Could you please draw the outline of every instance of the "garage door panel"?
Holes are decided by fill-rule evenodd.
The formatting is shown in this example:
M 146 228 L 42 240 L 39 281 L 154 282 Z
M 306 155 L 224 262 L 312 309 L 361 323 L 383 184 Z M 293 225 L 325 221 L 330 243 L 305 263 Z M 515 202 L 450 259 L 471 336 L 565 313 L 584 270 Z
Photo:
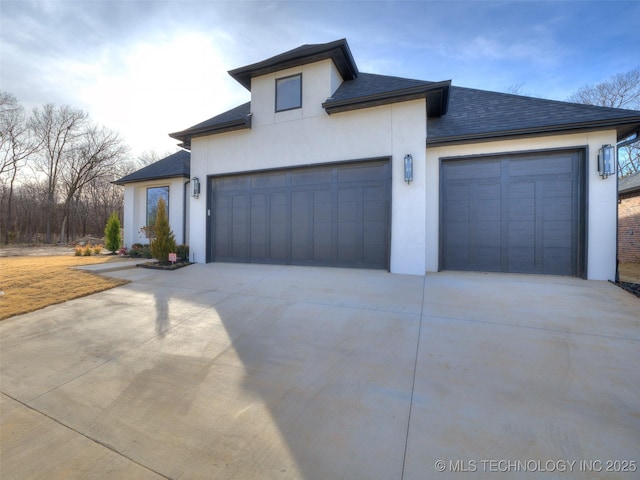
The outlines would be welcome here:
M 571 198 L 572 194 L 573 185 L 570 179 L 566 179 L 564 180 L 546 180 L 544 183 L 544 196 L 548 198 Z
M 543 208 L 544 221 L 569 221 L 573 214 L 573 203 L 570 198 L 563 198 L 561 199 L 556 199 L 552 202 L 545 202 Z
M 572 262 L 568 259 L 571 253 L 568 248 L 557 247 L 559 248 L 544 248 L 544 265 L 540 266 L 543 271 L 550 271 L 551 273 L 563 275 L 570 275 L 573 268 Z
M 474 270 L 495 271 L 499 270 L 501 254 L 499 246 L 478 246 L 471 251 L 469 256 L 470 260 L 470 265 Z
M 525 247 L 531 249 L 535 247 L 535 223 L 528 221 L 514 221 L 509 223 L 508 227 L 509 231 L 509 247 Z
M 450 201 L 444 206 L 445 212 L 449 221 L 461 221 L 468 222 L 470 218 L 470 207 L 468 201 Z
M 324 169 L 326 170 L 317 170 L 309 171 L 309 170 L 294 172 L 291 173 L 291 184 L 295 187 L 315 185 L 320 185 L 322 186 L 331 184 L 333 176 L 333 171 Z
M 257 176 L 252 176 L 250 179 L 250 184 L 252 189 L 257 189 L 264 188 L 266 189 L 276 187 L 286 187 L 288 181 L 286 173 L 274 173 L 272 174 L 264 174 Z
M 494 178 L 500 178 L 501 172 L 501 166 L 499 161 L 485 162 L 472 161 L 467 163 L 467 165 L 455 164 L 449 164 L 445 173 L 445 181 L 448 177 L 457 181 L 472 180 Z
M 447 243 L 453 246 L 468 248 L 469 246 L 469 239 L 470 227 L 469 222 L 465 221 L 460 221 L 458 222 L 449 222 L 446 227 L 445 231 L 446 239 Z
M 571 174 L 572 170 L 572 165 L 571 156 L 559 156 L 553 155 L 546 158 L 535 156 L 531 158 L 515 158 L 515 161 L 509 161 L 509 177 L 532 176 L 548 176 L 552 178 L 560 174 Z
M 390 189 L 390 170 L 388 160 L 352 164 L 296 169 L 280 172 L 258 173 L 211 179 L 214 218 L 211 223 L 212 259 L 216 260 L 351 266 L 387 268 L 389 255 Z M 234 203 L 235 196 L 244 198 L 245 203 Z
M 535 267 L 535 252 L 528 244 L 523 246 L 511 246 L 508 251 L 508 259 L 514 270 L 518 269 L 521 271 L 533 270 Z
M 579 266 L 580 216 L 582 211 L 579 184 L 582 166 L 582 151 L 544 153 L 504 156 L 495 158 L 451 160 L 442 162 L 441 222 L 442 268 L 448 269 L 541 273 L 577 275 Z M 491 172 L 496 172 L 496 165 L 500 166 L 499 180 L 494 181 L 486 177 L 475 177 L 483 165 Z
M 232 253 L 233 257 L 248 258 L 249 254 L 248 234 L 249 232 L 249 212 L 247 195 L 234 195 L 232 202 L 231 233 Z
M 566 247 L 568 238 L 571 239 L 571 231 L 570 224 L 565 221 L 545 221 L 543 227 L 544 247 Z
M 472 241 L 479 246 L 500 246 L 500 221 L 495 221 L 491 222 L 487 221 L 488 222 L 480 222 L 476 223 L 476 228 L 472 229 L 472 234 L 473 236 Z

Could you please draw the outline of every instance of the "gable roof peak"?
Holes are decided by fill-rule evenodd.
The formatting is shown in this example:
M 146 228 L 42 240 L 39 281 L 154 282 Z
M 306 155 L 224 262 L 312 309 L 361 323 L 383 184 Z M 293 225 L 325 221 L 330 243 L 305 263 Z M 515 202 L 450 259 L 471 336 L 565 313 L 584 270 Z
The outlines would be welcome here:
M 316 62 L 330 58 L 334 63 L 344 80 L 350 80 L 357 77 L 358 69 L 345 38 L 335 41 L 319 44 L 306 44 L 256 63 L 234 69 L 228 72 L 232 77 L 246 88 L 251 91 L 251 78 L 294 67 Z

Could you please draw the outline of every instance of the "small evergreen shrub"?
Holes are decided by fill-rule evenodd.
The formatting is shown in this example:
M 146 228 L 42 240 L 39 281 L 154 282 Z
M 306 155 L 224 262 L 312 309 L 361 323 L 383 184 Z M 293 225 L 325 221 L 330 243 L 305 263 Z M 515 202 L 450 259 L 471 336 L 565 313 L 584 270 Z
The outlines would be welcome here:
M 181 244 L 176 246 L 176 251 L 178 259 L 183 259 L 188 261 L 189 257 L 189 246 L 185 244 Z
M 116 212 L 113 212 L 109 218 L 105 230 L 105 246 L 110 252 L 115 253 L 119 249 L 121 244 L 120 229 L 120 223 Z
M 134 244 L 129 251 L 130 257 L 135 258 L 152 258 L 151 255 L 150 250 L 148 245 Z M 136 246 L 136 248 L 133 247 Z
M 151 241 L 150 248 L 151 254 L 154 259 L 158 260 L 159 263 L 166 264 L 168 263 L 168 253 L 176 253 L 176 244 L 175 237 L 169 225 L 164 199 L 160 198 L 157 205 L 157 216 L 155 226 L 155 239 Z

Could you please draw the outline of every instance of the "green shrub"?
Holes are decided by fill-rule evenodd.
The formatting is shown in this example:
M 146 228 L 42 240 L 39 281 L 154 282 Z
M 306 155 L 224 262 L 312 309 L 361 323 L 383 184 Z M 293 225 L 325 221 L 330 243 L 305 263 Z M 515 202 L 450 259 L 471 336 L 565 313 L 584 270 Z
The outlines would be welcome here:
M 121 245 L 120 228 L 120 223 L 116 212 L 113 212 L 109 218 L 105 230 L 105 245 L 108 250 L 114 253 L 119 249 Z
M 176 251 L 178 259 L 183 259 L 188 261 L 189 257 L 189 246 L 184 244 L 177 245 L 176 250 Z
M 128 253 L 129 253 L 130 257 L 135 258 L 152 258 L 151 256 L 150 249 L 148 245 L 137 244 L 133 244 L 131 248 Z
M 155 239 L 153 239 L 150 245 L 151 256 L 161 263 L 168 263 L 168 254 L 176 251 L 176 244 L 174 235 L 170 228 L 166 211 L 164 199 L 160 198 L 157 205 L 157 216 L 155 226 Z

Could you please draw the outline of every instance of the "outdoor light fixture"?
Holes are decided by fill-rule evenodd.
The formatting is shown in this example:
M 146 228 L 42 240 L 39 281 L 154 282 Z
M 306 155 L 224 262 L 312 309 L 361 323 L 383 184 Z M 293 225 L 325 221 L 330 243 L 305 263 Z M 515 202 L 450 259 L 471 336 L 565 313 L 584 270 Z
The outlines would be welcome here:
M 200 182 L 198 177 L 193 177 L 192 180 L 192 196 L 196 199 L 198 199 L 200 194 Z
M 598 153 L 598 171 L 600 176 L 604 179 L 616 173 L 615 164 L 615 146 L 607 144 L 602 146 Z
M 404 180 L 408 183 L 406 184 L 410 184 L 413 179 L 413 159 L 411 154 L 408 154 L 404 156 Z

